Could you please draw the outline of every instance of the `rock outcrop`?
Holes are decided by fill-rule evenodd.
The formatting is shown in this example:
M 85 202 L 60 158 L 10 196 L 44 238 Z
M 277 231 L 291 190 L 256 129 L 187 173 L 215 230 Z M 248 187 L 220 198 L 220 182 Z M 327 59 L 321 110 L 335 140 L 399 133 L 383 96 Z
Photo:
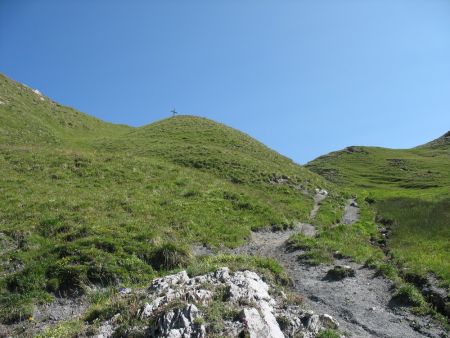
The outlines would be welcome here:
M 261 338 L 276 338 L 300 336 L 306 338 L 316 337 L 322 331 L 326 329 L 337 330 L 340 324 L 327 314 L 316 314 L 305 310 L 297 303 L 290 302 L 288 298 L 284 293 L 270 286 L 254 272 L 248 270 L 232 272 L 227 268 L 221 268 L 214 272 L 190 278 L 185 271 L 154 280 L 148 289 L 144 291 L 145 302 L 137 314 L 137 320 L 142 324 L 139 329 L 131 327 L 129 333 L 141 330 L 141 334 L 148 337 L 193 338 L 207 337 L 210 333 L 219 336 Z M 102 324 L 98 337 L 104 338 L 114 336 L 114 324 L 120 313 Z M 215 309 L 220 309 L 220 318 L 214 315 Z M 134 292 L 122 294 L 122 297 L 130 297 Z

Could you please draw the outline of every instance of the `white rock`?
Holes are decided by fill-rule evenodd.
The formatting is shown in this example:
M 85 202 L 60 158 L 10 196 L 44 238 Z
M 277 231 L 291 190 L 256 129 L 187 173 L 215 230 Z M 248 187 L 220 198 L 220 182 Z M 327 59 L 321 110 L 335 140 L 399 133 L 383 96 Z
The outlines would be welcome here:
M 206 330 L 203 324 L 199 325 L 195 323 L 196 319 L 201 316 L 199 311 L 194 304 L 188 304 L 182 309 L 175 309 L 170 311 L 159 318 L 157 325 L 156 336 L 176 338 L 180 337 L 185 338 L 191 337 L 194 338 L 202 338 L 206 336 Z
M 230 300 L 236 302 L 244 300 L 248 302 L 255 301 L 263 300 L 271 302 L 272 299 L 268 293 L 269 287 L 256 273 L 248 271 L 243 272 L 239 271 L 233 275 L 228 283 L 229 285 L 229 292 Z
M 213 297 L 213 293 L 211 291 L 202 289 L 192 289 L 187 291 L 186 295 L 186 299 L 191 302 L 200 303 L 198 304 L 206 305 L 210 302 Z
M 320 322 L 319 315 L 313 314 L 309 319 L 306 326 L 307 330 L 314 333 L 318 333 L 320 328 Z
M 274 324 L 271 317 L 268 324 L 264 315 L 265 314 L 261 315 L 257 308 L 245 308 L 241 313 L 240 317 L 244 324 L 249 334 L 250 338 L 283 338 L 284 336 L 279 327 L 273 314 L 269 311 L 270 314 L 273 318 Z
M 214 276 L 218 281 L 223 282 L 224 282 L 230 279 L 230 275 L 229 272 L 230 272 L 228 267 L 224 267 L 219 269 L 214 273 Z
M 268 332 L 269 333 L 269 337 L 279 338 L 280 337 L 284 337 L 284 335 L 281 330 L 277 321 L 273 313 L 274 309 L 267 303 L 265 302 L 261 302 L 260 304 L 260 308 L 261 314 L 265 323 L 266 323 Z
M 189 282 L 189 278 L 186 272 L 187 271 L 182 271 L 178 273 L 173 275 L 166 276 L 162 278 L 158 278 L 154 280 L 153 281 L 150 287 L 150 289 L 157 292 L 161 292 L 168 288 L 172 286 L 181 284 Z
M 324 189 L 321 189 L 318 193 L 322 195 L 327 196 L 328 195 L 328 191 Z

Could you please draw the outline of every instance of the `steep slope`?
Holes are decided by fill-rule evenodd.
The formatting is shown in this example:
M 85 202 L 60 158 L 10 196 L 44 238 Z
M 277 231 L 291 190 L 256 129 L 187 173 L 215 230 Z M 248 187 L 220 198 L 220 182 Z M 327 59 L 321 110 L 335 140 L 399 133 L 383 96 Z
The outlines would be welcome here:
M 423 276 L 428 272 L 435 272 L 444 284 L 450 285 L 450 249 L 447 245 L 450 241 L 450 216 L 449 212 L 450 194 L 450 153 L 449 132 L 441 137 L 431 142 L 413 149 L 391 149 L 372 147 L 360 147 L 354 146 L 322 156 L 307 164 L 307 168 L 348 189 L 358 192 L 360 197 L 372 203 L 378 214 L 378 219 L 389 231 L 387 245 L 390 254 L 403 270 L 408 279 L 418 279 L 407 275 L 416 275 Z
M 192 259 L 191 248 L 197 245 L 213 248 L 234 247 L 246 241 L 252 229 L 270 227 L 285 228 L 297 221 L 307 221 L 312 207 L 315 188 L 327 188 L 330 192 L 328 214 L 340 213 L 342 208 L 339 192 L 333 184 L 301 167 L 240 132 L 205 119 L 182 116 L 165 120 L 140 128 L 112 125 L 58 104 L 7 78 L 2 75 L 0 92 L 0 192 L 3 196 L 0 202 L 0 299 L 0 320 L 10 322 L 26 318 L 34 312 L 34 303 L 49 301 L 55 295 L 81 295 L 91 286 L 129 285 L 142 282 L 171 269 L 187 265 Z M 235 265 L 252 265 L 256 269 L 267 267 L 279 272 L 273 262 L 260 259 L 236 259 Z M 229 258 L 227 264 L 232 265 L 235 258 Z

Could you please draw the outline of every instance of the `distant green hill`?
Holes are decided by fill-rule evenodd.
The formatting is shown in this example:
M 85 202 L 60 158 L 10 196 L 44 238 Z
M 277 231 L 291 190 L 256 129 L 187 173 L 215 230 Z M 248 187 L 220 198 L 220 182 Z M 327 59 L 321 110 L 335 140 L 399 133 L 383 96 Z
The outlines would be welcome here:
M 243 133 L 206 119 L 189 116 L 174 117 L 140 128 L 110 124 L 59 104 L 4 76 L 0 76 L 0 235 L 0 302 L 2 306 L 0 317 L 3 321 L 14 320 L 31 312 L 32 303 L 48 299 L 51 294 L 80 294 L 88 284 L 109 285 L 139 283 L 175 267 L 190 264 L 192 245 L 205 245 L 211 248 L 232 247 L 243 243 L 250 236 L 250 230 L 267 227 L 284 228 L 296 221 L 308 221 L 316 187 L 330 190 L 327 207 L 318 215 L 318 219 L 333 221 L 340 218 L 343 206 L 338 188 L 332 183 L 285 158 Z
M 450 285 L 450 209 L 450 132 L 441 137 L 424 145 L 411 149 L 394 149 L 354 146 L 322 156 L 307 164 L 307 168 L 348 190 L 358 194 L 374 205 L 380 221 L 389 224 L 393 221 L 388 246 L 390 253 L 407 274 L 423 274 L 427 272 L 433 272 L 439 275 L 445 284 Z

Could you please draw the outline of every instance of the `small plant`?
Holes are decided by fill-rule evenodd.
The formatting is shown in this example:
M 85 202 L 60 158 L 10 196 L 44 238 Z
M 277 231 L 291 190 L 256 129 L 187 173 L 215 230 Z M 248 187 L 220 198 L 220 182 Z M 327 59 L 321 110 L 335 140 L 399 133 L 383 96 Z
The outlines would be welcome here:
M 279 324 L 281 330 L 284 331 L 288 329 L 290 325 L 291 321 L 287 317 L 283 316 L 278 316 L 276 319 L 278 324 Z
M 337 265 L 330 269 L 327 273 L 326 278 L 330 280 L 341 280 L 348 277 L 355 277 L 356 274 L 354 269 L 348 266 L 343 266 Z
M 203 317 L 199 316 L 195 318 L 193 322 L 194 324 L 195 325 L 200 326 L 204 324 L 205 324 L 205 319 Z
M 186 266 L 191 262 L 192 256 L 188 249 L 182 246 L 177 245 L 173 243 L 166 243 L 161 246 L 155 250 L 151 259 L 151 264 L 154 268 L 159 270 L 163 269 L 168 270 L 181 267 Z
M 286 304 L 289 305 L 302 306 L 304 303 L 304 298 L 303 296 L 296 293 L 290 292 L 288 292 L 286 296 Z
M 399 287 L 394 295 L 394 299 L 398 301 L 400 304 L 410 306 L 418 307 L 422 307 L 426 305 L 426 301 L 424 299 L 422 295 L 413 285 L 408 283 L 405 283 Z
M 322 331 L 315 337 L 320 338 L 338 338 L 340 337 L 339 333 L 335 330 L 329 329 L 327 329 Z
M 83 323 L 79 321 L 73 320 L 74 321 L 63 322 L 51 327 L 46 328 L 43 332 L 36 335 L 36 338 L 58 338 L 73 337 L 82 332 L 84 328 Z

